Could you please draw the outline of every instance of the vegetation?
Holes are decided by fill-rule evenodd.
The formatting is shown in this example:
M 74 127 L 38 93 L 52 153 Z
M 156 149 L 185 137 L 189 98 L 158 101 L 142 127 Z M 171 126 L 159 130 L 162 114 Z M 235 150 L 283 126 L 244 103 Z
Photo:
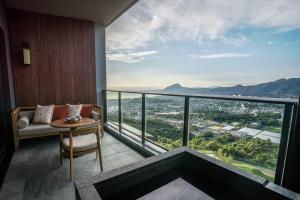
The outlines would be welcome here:
M 271 168 L 275 168 L 277 160 L 278 149 L 278 145 L 274 144 L 268 140 L 262 140 L 257 138 L 245 137 L 237 138 L 228 133 L 225 133 L 221 135 L 217 135 L 210 132 L 205 132 L 196 136 L 190 136 L 189 147 L 199 150 L 207 150 L 212 151 L 219 155 L 223 154 L 222 155 L 226 157 L 232 157 L 233 159 L 242 161 L 262 166 Z M 182 130 L 162 120 L 156 119 L 147 119 L 147 133 L 153 137 L 147 138 L 156 142 L 166 148 L 171 149 L 179 147 L 182 145 Z M 123 122 L 135 128 L 140 129 L 139 124 L 135 119 L 125 119 Z
M 198 135 L 189 134 L 189 147 L 200 151 L 205 154 L 211 155 L 231 165 L 254 174 L 264 177 L 272 181 L 274 180 L 274 173 L 277 162 L 277 158 L 279 145 L 273 143 L 269 140 L 262 140 L 258 138 L 248 137 L 237 137 L 228 132 L 220 134 L 212 132 L 208 129 L 200 129 L 197 123 L 204 120 L 211 122 L 222 124 L 230 124 L 234 123 L 236 128 L 249 127 L 273 132 L 281 134 L 282 118 L 280 112 L 230 112 L 230 106 L 226 105 L 221 106 L 222 109 L 211 109 L 208 103 L 207 107 L 193 108 L 190 114 L 190 133 L 194 132 Z M 146 103 L 155 103 L 155 105 L 147 108 L 146 129 L 146 137 L 167 149 L 172 149 L 182 146 L 182 142 L 183 132 L 180 124 L 183 120 L 182 108 L 176 107 L 178 103 L 175 105 L 174 101 L 167 99 L 153 99 L 149 98 Z M 141 119 L 136 118 L 138 115 L 132 111 L 123 111 L 122 122 L 141 131 Z M 169 114 L 158 115 L 155 113 L 160 113 L 165 104 L 172 104 L 172 110 L 175 114 L 169 112 Z M 109 121 L 118 122 L 118 117 L 117 112 L 109 112 L 108 117 Z M 247 105 L 249 109 L 253 105 Z M 141 102 L 133 102 L 136 104 Z
M 203 111 L 195 112 L 191 114 L 191 118 L 202 119 L 215 121 L 220 123 L 224 123 L 225 122 L 231 124 L 229 123 L 237 122 L 243 127 L 248 125 L 252 122 L 257 122 L 261 128 L 262 127 L 266 126 L 273 127 L 281 127 L 281 123 L 279 120 L 282 116 L 278 113 L 259 113 L 255 115 L 247 113 L 245 114 L 231 114 L 227 112 L 223 111 L 211 110 L 206 110 L 208 111 Z
M 262 140 L 257 138 L 253 138 L 247 137 L 237 138 L 228 133 L 223 134 L 216 137 L 212 136 L 214 134 L 207 132 L 200 135 L 192 137 L 189 142 L 189 146 L 194 149 L 200 150 L 209 150 L 215 152 L 216 155 L 221 155 L 225 157 L 231 157 L 236 160 L 238 160 L 257 165 L 275 169 L 277 159 L 278 145 L 274 144 L 268 140 Z
M 267 126 L 263 128 L 263 130 L 272 132 L 276 133 L 281 134 L 281 125 L 280 127 L 272 126 Z

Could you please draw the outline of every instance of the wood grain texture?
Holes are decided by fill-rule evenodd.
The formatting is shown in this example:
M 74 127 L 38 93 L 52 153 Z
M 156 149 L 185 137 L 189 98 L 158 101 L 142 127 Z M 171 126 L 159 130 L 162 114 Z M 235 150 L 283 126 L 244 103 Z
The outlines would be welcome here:
M 8 15 L 9 33 L 10 39 L 11 59 L 14 82 L 15 92 L 16 106 L 33 106 L 37 104 L 48 105 L 46 104 L 85 103 L 96 103 L 96 86 L 95 63 L 95 26 L 93 22 L 32 13 L 13 10 L 9 10 Z M 21 48 L 23 42 L 28 43 L 31 51 L 31 65 L 27 66 L 23 65 Z
M 50 126 L 57 128 L 69 128 L 74 129 L 72 128 L 77 128 L 88 125 L 95 123 L 95 120 L 90 118 L 82 118 L 79 122 L 75 123 L 67 123 L 63 122 L 66 120 L 62 119 L 56 120 L 50 123 Z

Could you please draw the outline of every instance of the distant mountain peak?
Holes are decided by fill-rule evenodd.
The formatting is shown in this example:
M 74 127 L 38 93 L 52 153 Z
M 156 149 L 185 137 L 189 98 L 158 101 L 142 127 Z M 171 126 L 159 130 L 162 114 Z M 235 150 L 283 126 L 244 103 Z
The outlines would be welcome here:
M 239 84 L 234 87 L 243 87 L 243 85 Z
M 171 85 L 165 88 L 164 90 L 175 89 L 182 88 L 182 86 L 178 83 Z
M 291 79 L 280 78 L 282 79 L 279 79 L 273 82 L 282 82 L 290 80 Z

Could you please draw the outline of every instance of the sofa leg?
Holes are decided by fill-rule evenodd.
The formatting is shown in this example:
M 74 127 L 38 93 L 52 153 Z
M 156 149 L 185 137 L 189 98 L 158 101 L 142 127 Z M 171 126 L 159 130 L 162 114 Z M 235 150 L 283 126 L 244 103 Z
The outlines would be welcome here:
M 15 147 L 15 151 L 18 151 L 19 147 L 20 140 L 19 139 L 15 139 L 14 142 Z

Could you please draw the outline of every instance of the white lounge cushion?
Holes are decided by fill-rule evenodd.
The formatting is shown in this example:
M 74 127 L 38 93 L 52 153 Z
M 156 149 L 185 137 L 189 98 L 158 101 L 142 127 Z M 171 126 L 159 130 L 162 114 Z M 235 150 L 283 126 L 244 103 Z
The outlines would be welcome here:
M 30 121 L 29 117 L 25 116 L 22 117 L 18 119 L 20 120 L 18 120 L 17 125 L 19 129 L 23 129 L 27 127 L 28 126 Z
M 73 150 L 74 152 L 83 151 L 95 148 L 97 147 L 97 139 L 95 134 L 90 134 L 86 135 L 82 135 L 73 137 Z M 62 143 L 63 147 L 65 150 L 69 151 L 70 147 L 69 146 L 69 138 L 64 138 Z
M 66 131 L 70 129 L 62 128 L 54 128 L 49 125 L 45 124 L 28 124 L 30 125 L 23 129 L 19 129 L 19 134 L 20 136 L 35 135 L 46 133 L 52 133 L 62 131 Z
M 36 110 L 31 110 L 33 111 L 20 111 L 19 114 L 19 118 L 26 117 L 28 117 L 30 122 L 32 122 L 34 117 L 35 111 Z
M 101 116 L 100 113 L 93 111 L 91 113 L 91 118 L 95 120 L 95 121 L 99 121 Z

